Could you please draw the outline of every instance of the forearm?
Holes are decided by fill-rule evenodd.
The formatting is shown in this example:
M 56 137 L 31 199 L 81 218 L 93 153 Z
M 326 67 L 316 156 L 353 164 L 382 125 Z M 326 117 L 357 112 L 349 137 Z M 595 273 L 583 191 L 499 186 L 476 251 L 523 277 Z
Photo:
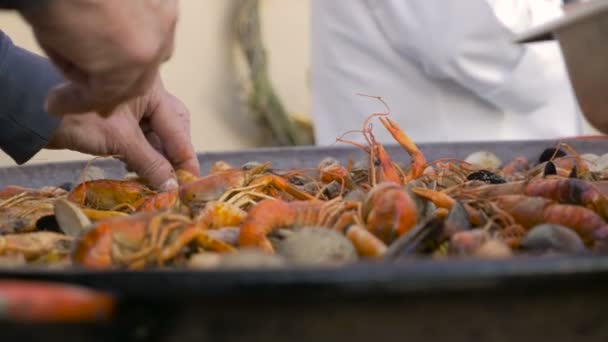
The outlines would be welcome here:
M 50 138 L 60 123 L 60 119 L 49 116 L 44 109 L 44 105 L 47 94 L 51 88 L 62 81 L 61 75 L 48 60 L 18 47 L 14 46 L 8 37 L 0 30 L 0 148 L 19 164 L 25 163 L 41 149 L 47 145 Z

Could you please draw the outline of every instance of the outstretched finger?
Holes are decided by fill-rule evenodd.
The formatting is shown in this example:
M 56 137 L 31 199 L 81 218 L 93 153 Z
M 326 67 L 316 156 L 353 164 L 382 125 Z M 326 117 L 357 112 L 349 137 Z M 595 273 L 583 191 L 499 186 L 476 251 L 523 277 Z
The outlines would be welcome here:
M 179 100 L 166 92 L 163 91 L 158 100 L 158 104 L 150 115 L 150 125 L 152 129 L 160 139 L 166 156 L 173 165 L 175 169 L 184 169 L 196 175 L 200 174 L 200 166 L 193 145 L 191 141 L 189 112 Z
M 138 131 L 126 142 L 122 144 L 120 153 L 130 169 L 146 180 L 153 187 L 161 191 L 165 191 L 177 188 L 178 185 L 175 173 L 169 161 L 151 145 L 141 131 Z

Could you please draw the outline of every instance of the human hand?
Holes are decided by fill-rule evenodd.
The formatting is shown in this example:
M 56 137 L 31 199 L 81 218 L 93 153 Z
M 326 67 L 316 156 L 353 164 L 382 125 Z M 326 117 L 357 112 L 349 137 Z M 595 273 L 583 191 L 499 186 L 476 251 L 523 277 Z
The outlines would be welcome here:
M 116 108 L 109 117 L 103 118 L 92 112 L 90 113 L 64 116 L 62 122 L 48 144 L 47 149 L 68 149 L 95 155 L 118 155 L 132 170 L 145 179 L 155 188 L 164 191 L 178 186 L 174 169 L 184 169 L 196 175 L 201 171 L 191 141 L 189 112 L 179 100 L 165 90 L 160 79 L 158 77 L 149 92 L 143 96 L 138 97 Z
M 106 116 L 122 103 L 134 97 L 143 95 L 153 83 L 161 63 L 170 58 L 173 50 L 175 26 L 177 19 L 177 0 L 47 0 L 33 2 L 19 10 L 31 27 L 41 47 L 60 70 L 69 82 L 56 87 L 47 98 L 47 109 L 50 114 L 61 115 L 97 111 L 101 116 Z

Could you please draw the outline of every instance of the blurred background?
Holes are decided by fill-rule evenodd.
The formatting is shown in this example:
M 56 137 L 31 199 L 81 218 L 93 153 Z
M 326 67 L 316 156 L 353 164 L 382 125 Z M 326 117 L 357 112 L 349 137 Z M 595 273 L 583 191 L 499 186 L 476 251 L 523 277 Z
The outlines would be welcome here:
M 193 142 L 197 151 L 235 150 L 271 144 L 266 133 L 247 112 L 246 69 L 236 67 L 242 59 L 233 34 L 240 2 L 231 0 L 213 1 L 201 1 L 188 0 L 180 2 L 180 16 L 176 36 L 176 47 L 172 59 L 162 66 L 162 75 L 167 89 L 183 101 L 191 112 Z M 287 112 L 294 116 L 304 116 L 305 122 L 309 112 L 309 94 L 307 77 L 309 62 L 309 0 L 266 0 L 260 2 L 259 22 L 262 30 L 262 37 L 272 66 L 268 71 L 268 75 Z M 15 44 L 42 55 L 29 28 L 20 17 L 12 12 L 1 11 L 0 16 L 2 28 L 12 39 Z M 52 162 L 61 160 L 88 159 L 90 156 L 68 151 L 49 151 L 43 150 L 28 163 Z M 0 151 L 0 166 L 15 165 L 12 159 Z

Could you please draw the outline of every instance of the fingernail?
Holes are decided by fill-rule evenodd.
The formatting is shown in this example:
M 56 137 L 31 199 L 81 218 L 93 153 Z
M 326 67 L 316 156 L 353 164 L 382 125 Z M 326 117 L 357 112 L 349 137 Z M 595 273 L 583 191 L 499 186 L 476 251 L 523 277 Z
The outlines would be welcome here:
M 170 179 L 161 185 L 160 190 L 162 191 L 166 191 L 173 190 L 178 188 L 178 183 L 176 179 Z

